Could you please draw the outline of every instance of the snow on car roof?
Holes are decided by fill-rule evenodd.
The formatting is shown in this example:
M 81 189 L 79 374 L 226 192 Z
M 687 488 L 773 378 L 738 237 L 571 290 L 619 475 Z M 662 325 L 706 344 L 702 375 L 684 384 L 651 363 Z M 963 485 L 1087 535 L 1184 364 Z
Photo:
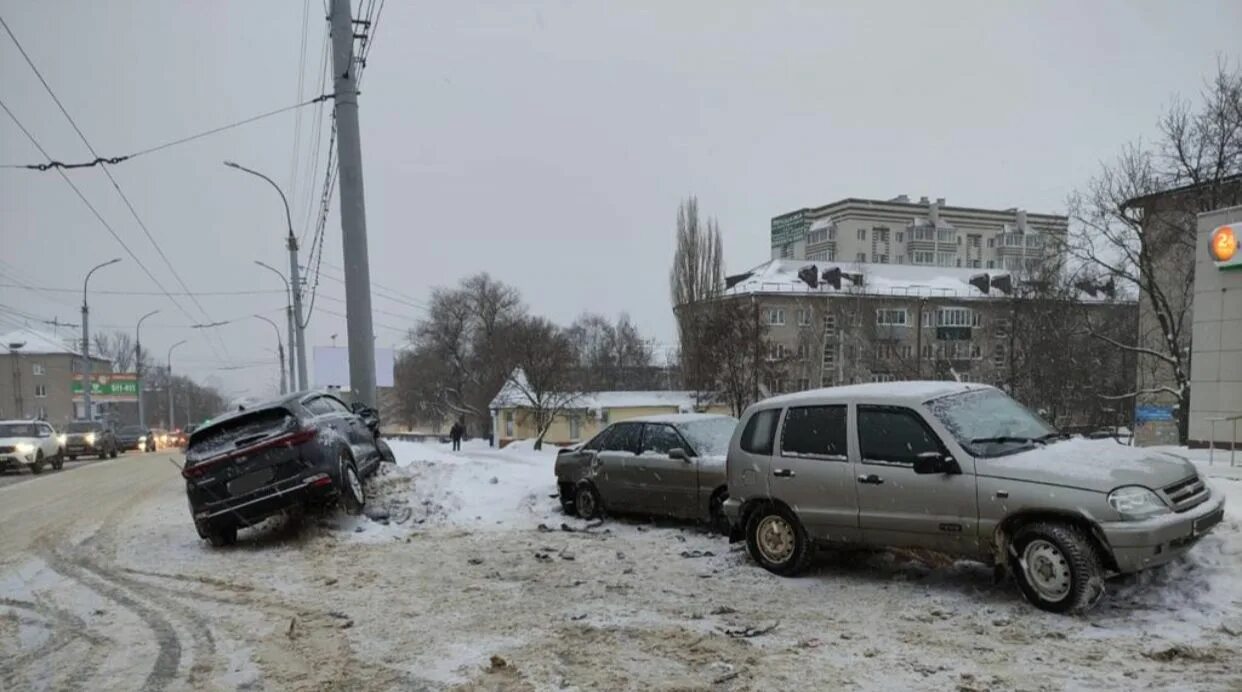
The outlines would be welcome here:
M 732 417 L 721 414 L 691 413 L 680 413 L 676 414 L 664 414 L 629 418 L 616 422 L 639 423 L 662 423 L 675 424 L 714 420 L 729 419 Z
M 759 403 L 785 405 L 818 401 L 826 398 L 835 399 L 873 398 L 918 403 L 943 396 L 981 389 L 995 389 L 987 385 L 946 381 L 898 381 L 900 382 L 869 383 L 841 386 L 782 395 L 767 399 Z

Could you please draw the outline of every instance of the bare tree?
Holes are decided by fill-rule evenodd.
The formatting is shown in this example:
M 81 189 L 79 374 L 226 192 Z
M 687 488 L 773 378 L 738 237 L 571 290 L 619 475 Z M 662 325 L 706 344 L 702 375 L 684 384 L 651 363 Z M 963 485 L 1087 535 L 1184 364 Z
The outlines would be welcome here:
M 97 332 L 93 338 L 93 349 L 96 354 L 111 361 L 115 372 L 134 372 L 136 354 L 133 337 L 129 332 L 116 330 L 111 332 L 103 331 Z M 142 355 L 142 366 L 144 371 L 151 366 L 148 354 L 144 351 Z
M 1177 99 L 1159 121 L 1159 137 L 1154 144 L 1139 142 L 1127 145 L 1115 161 L 1103 166 L 1099 174 L 1069 198 L 1070 217 L 1075 224 L 1067 251 L 1092 273 L 1108 277 L 1133 290 L 1152 319 L 1140 319 L 1137 340 L 1093 332 L 1093 336 L 1111 346 L 1137 355 L 1143 377 L 1134 390 L 1114 394 L 1119 397 L 1162 396 L 1175 403 L 1182 442 L 1187 436 L 1190 389 L 1190 351 L 1197 214 L 1242 202 L 1242 87 L 1242 70 L 1222 62 L 1203 90 L 1197 103 Z
M 657 388 L 661 374 L 654 364 L 654 354 L 650 343 L 644 339 L 627 314 L 622 314 L 615 324 L 603 316 L 588 313 L 579 317 L 566 331 L 576 353 L 578 375 L 584 388 L 595 390 L 630 390 Z
M 746 407 L 758 400 L 766 385 L 787 377 L 790 358 L 774 356 L 767 338 L 767 327 L 760 319 L 753 302 L 737 299 L 718 299 L 698 306 L 694 314 L 694 325 L 700 337 L 696 358 L 702 370 L 696 372 L 696 392 L 700 403 L 715 401 L 727 403 L 735 416 L 740 416 Z
M 571 342 L 562 329 L 543 318 L 528 317 L 510 327 L 508 339 L 513 354 L 515 367 L 506 381 L 506 391 L 516 398 L 515 403 L 526 410 L 526 415 L 532 416 L 536 434 L 534 448 L 541 450 L 543 439 L 557 415 L 580 399 L 582 392 L 577 388 L 573 372 L 575 356 Z
M 724 274 L 722 240 L 718 226 L 714 219 L 700 221 L 697 199 L 691 196 L 679 206 L 677 217 L 676 246 L 670 276 L 670 291 L 675 314 L 678 320 L 679 344 L 684 370 L 683 377 L 692 388 L 698 389 L 706 384 L 710 374 L 700 361 L 706 354 L 707 346 L 702 342 L 704 325 L 699 323 L 705 313 L 696 307 L 717 297 L 724 286 Z

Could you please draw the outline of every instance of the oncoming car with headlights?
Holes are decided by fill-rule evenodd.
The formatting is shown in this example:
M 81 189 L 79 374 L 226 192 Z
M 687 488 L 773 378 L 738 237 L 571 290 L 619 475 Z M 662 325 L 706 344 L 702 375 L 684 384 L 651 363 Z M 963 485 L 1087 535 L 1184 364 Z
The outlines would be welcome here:
M 805 568 L 817 544 L 852 544 L 875 547 L 917 547 L 987 561 L 1011 572 L 1026 598 L 1039 608 L 1055 612 L 1083 611 L 1103 597 L 1106 577 L 1138 571 L 1175 560 L 1223 519 L 1224 498 L 1205 484 L 1189 460 L 1124 446 L 1112 440 L 1070 439 L 1001 391 L 984 385 L 944 382 L 900 382 L 840 387 L 777 397 L 757 403 L 745 413 L 730 445 L 727 463 L 729 497 L 723 509 L 756 562 L 774 573 L 791 576 Z
M 118 452 L 116 438 L 112 429 L 107 424 L 96 421 L 76 421 L 68 424 L 65 430 L 62 443 L 66 455 L 71 460 L 75 460 L 79 456 L 96 456 L 100 459 L 115 458 Z
M 41 474 L 47 464 L 57 470 L 63 467 L 64 456 L 57 436 L 51 425 L 43 421 L 35 420 L 0 421 L 0 471 L 14 469 L 29 468 L 33 474 Z

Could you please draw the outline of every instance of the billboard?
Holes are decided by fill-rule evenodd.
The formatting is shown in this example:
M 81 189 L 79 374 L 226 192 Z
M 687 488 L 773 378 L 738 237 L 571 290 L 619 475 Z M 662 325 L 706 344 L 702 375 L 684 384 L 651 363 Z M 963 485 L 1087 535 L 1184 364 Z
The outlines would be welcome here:
M 103 401 L 127 401 L 136 402 L 138 394 L 137 374 L 133 373 L 91 373 L 91 395 L 94 400 Z M 82 381 L 80 376 L 75 376 L 71 384 L 71 390 L 74 400 L 82 400 L 83 396 Z
M 796 212 L 773 218 L 771 222 L 771 246 L 775 247 L 802 240 L 805 238 L 811 224 L 811 220 L 807 210 L 803 209 Z
M 317 388 L 339 388 L 343 390 L 350 390 L 350 382 L 348 348 L 340 347 L 318 347 L 313 348 L 313 386 Z M 394 387 L 394 365 L 395 357 L 393 348 L 374 348 L 376 379 L 376 387 Z
M 1208 250 L 1211 257 L 1217 267 L 1222 270 L 1227 269 L 1242 270 L 1242 254 L 1239 250 L 1239 240 L 1234 225 L 1223 225 L 1214 229 L 1209 238 Z

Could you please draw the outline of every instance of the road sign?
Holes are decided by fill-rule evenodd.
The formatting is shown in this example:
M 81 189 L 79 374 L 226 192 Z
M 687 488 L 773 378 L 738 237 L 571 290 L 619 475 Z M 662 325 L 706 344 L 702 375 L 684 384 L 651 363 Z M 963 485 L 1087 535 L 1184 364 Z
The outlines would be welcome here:
M 92 387 L 91 392 L 92 398 L 113 401 L 137 401 L 138 392 L 137 377 L 136 373 L 92 373 L 91 378 Z M 82 382 L 80 377 L 76 377 L 72 380 L 71 391 L 74 397 L 79 399 L 82 395 Z
M 1140 404 L 1136 406 L 1135 415 L 1136 422 L 1161 422 L 1174 420 L 1174 407 L 1169 405 L 1147 404 Z
M 771 247 L 780 246 L 804 239 L 812 223 L 806 210 L 801 210 L 796 212 L 772 219 L 771 224 Z

